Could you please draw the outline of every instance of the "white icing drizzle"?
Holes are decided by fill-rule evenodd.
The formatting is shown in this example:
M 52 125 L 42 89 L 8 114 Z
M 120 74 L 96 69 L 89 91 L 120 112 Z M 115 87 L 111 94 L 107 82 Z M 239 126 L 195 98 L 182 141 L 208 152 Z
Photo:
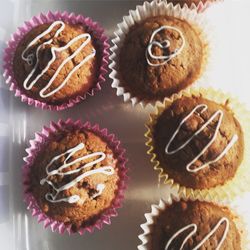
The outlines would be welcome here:
M 49 202 L 55 203 L 63 201 L 70 203 L 75 203 L 80 200 L 80 196 L 75 195 L 65 198 L 57 199 L 58 195 L 63 191 L 69 189 L 85 178 L 92 175 L 100 173 L 104 174 L 109 176 L 114 174 L 114 168 L 110 166 L 106 166 L 91 170 L 86 171 L 68 183 L 60 187 L 56 187 L 53 182 L 49 180 L 49 177 L 57 175 L 63 176 L 67 175 L 71 175 L 79 172 L 82 170 L 92 166 L 104 160 L 107 156 L 102 152 L 97 152 L 86 155 L 76 159 L 71 162 L 67 162 L 71 157 L 80 150 L 82 150 L 85 146 L 82 142 L 75 147 L 70 149 L 64 153 L 54 157 L 46 167 L 47 177 L 40 180 L 40 184 L 43 185 L 46 183 L 52 187 L 55 193 L 47 193 L 45 197 Z M 100 157 L 96 159 L 83 165 L 76 169 L 72 170 L 62 171 L 71 166 L 84 160 L 90 159 L 95 157 Z M 49 168 L 58 160 L 62 157 L 67 155 L 64 161 L 62 166 L 55 170 L 49 171 Z M 102 193 L 105 188 L 105 184 L 98 184 L 96 187 L 97 193 L 91 197 L 94 198 L 102 194 Z
M 215 140 L 219 131 L 223 118 L 224 113 L 220 110 L 216 111 L 196 132 L 181 145 L 177 148 L 171 151 L 169 149 L 170 146 L 173 141 L 179 132 L 183 124 L 196 112 L 200 109 L 201 109 L 199 113 L 200 115 L 208 109 L 207 105 L 203 104 L 199 104 L 183 119 L 170 139 L 166 146 L 165 151 L 166 154 L 171 155 L 176 153 L 182 149 L 186 146 L 192 141 L 194 137 L 200 134 L 214 119 L 219 116 L 219 119 L 216 126 L 215 132 L 212 138 L 208 143 L 196 157 L 189 163 L 186 166 L 187 171 L 192 172 L 197 172 L 218 161 L 228 152 L 237 141 L 239 136 L 235 133 L 231 140 L 221 153 L 213 160 L 210 161 L 194 169 L 190 168 L 205 152 L 212 144 Z
M 208 233 L 202 241 L 195 247 L 190 250 L 197 250 L 214 234 L 223 223 L 225 223 L 225 227 L 223 235 L 218 244 L 215 250 L 219 250 L 221 246 L 225 240 L 227 236 L 227 234 L 229 230 L 229 221 L 226 217 L 222 217 L 212 230 Z M 179 250 L 182 250 L 187 241 L 197 232 L 197 225 L 195 224 L 190 224 L 182 228 L 173 235 L 168 241 L 166 245 L 165 250 L 168 250 L 172 242 L 182 233 L 188 230 L 188 229 L 193 228 L 192 230 L 187 236 L 184 240 Z
M 105 188 L 105 184 L 98 184 L 96 187 L 96 189 L 98 192 L 92 196 L 93 199 L 97 197 L 102 194 L 102 193 Z
M 146 57 L 147 63 L 151 66 L 157 67 L 158 66 L 164 65 L 179 54 L 180 54 L 183 49 L 185 45 L 185 39 L 183 33 L 178 29 L 174 27 L 166 25 L 164 25 L 154 31 L 151 36 L 149 43 L 147 47 L 146 53 Z M 171 43 L 169 39 L 167 39 L 162 42 L 156 41 L 155 38 L 156 35 L 163 30 L 168 30 L 166 29 L 175 31 L 180 35 L 182 42 L 182 43 L 179 49 L 178 47 L 174 52 L 169 55 L 165 55 L 159 56 L 154 55 L 152 49 L 155 45 L 163 50 L 169 48 Z M 153 63 L 152 61 L 153 59 L 158 60 L 163 60 L 163 62 L 159 63 Z
M 54 38 L 58 37 L 60 33 L 65 29 L 65 23 L 61 21 L 55 21 L 46 30 L 31 41 L 22 53 L 21 57 L 25 61 L 30 65 L 32 65 L 35 57 L 36 61 L 35 65 L 24 81 L 23 85 L 26 90 L 30 90 L 36 83 L 45 73 L 49 69 L 51 65 L 56 59 L 56 52 L 58 53 L 68 49 L 71 45 L 80 40 L 85 39 L 77 49 L 67 58 L 62 62 L 53 75 L 46 86 L 42 88 L 39 94 L 42 98 L 48 97 L 54 94 L 62 88 L 63 88 L 74 72 L 78 70 L 81 66 L 94 57 L 96 53 L 96 49 L 93 49 L 92 53 L 88 55 L 78 64 L 72 69 L 62 83 L 52 91 L 45 94 L 45 93 L 51 86 L 58 75 L 64 66 L 66 64 L 75 57 L 76 57 L 79 52 L 91 41 L 91 35 L 87 33 L 79 35 L 75 37 L 64 46 L 62 47 L 50 47 L 51 51 L 52 57 L 43 70 L 31 81 L 30 81 L 37 69 L 39 65 L 39 54 L 40 50 L 43 46 L 48 45 L 52 43 Z M 35 54 L 31 53 L 26 56 L 28 49 L 51 32 L 55 28 L 53 27 L 60 25 L 60 28 L 56 31 L 54 36 L 49 40 L 39 45 L 36 50 Z

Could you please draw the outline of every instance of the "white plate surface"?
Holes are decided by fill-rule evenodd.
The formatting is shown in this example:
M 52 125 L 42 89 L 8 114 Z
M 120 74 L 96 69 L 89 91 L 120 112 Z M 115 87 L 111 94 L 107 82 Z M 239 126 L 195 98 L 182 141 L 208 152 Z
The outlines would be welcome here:
M 147 155 L 144 136 L 145 129 L 144 124 L 148 117 L 149 109 L 144 110 L 140 107 L 134 108 L 129 104 L 124 104 L 122 98 L 116 97 L 115 91 L 110 86 L 110 80 L 108 79 L 102 90 L 96 96 L 73 108 L 62 112 L 50 112 L 30 107 L 22 103 L 9 92 L 2 78 L 0 82 L 0 240 L 0 249 L 9 250 L 101 250 L 134 250 L 139 243 L 137 236 L 141 233 L 140 224 L 144 222 L 144 213 L 149 211 L 151 203 L 158 203 L 159 198 L 167 195 L 169 190 L 165 187 L 158 187 L 158 180 L 157 175 L 152 168 Z M 96 122 L 114 132 L 121 140 L 126 149 L 129 160 L 130 178 L 129 186 L 123 208 L 119 210 L 119 216 L 113 219 L 111 226 L 105 226 L 102 231 L 97 231 L 93 234 L 77 235 L 70 236 L 53 233 L 49 230 L 44 230 L 42 225 L 30 216 L 22 200 L 21 167 L 23 163 L 22 159 L 25 155 L 25 150 L 29 140 L 33 138 L 35 132 L 41 130 L 42 126 L 47 124 L 52 120 L 56 121 L 60 118 L 66 119 L 68 117 Z M 208 10 L 207 17 L 213 26 L 216 39 L 216 57 L 210 81 L 206 84 L 221 88 L 234 94 L 250 106 L 250 65 L 249 61 L 250 55 L 250 0 L 225 0 L 225 4 L 220 4 Z M 50 10 L 66 10 L 89 16 L 98 21 L 105 27 L 107 35 L 111 36 L 117 24 L 128 11 L 143 1 L 118 1 L 94 0 L 90 1 L 54 0 L 6 0 L 1 2 L 0 11 L 0 49 L 5 48 L 5 42 L 15 30 L 24 21 L 36 14 Z M 248 196 L 244 199 L 238 201 L 246 207 Z

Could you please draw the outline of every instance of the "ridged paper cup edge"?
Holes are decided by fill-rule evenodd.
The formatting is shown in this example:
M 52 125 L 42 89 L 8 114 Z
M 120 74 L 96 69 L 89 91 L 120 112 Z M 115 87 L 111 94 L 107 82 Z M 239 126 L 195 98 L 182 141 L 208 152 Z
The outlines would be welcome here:
M 117 216 L 117 209 L 121 207 L 127 185 L 128 178 L 127 173 L 128 169 L 126 167 L 127 160 L 125 156 L 125 149 L 121 145 L 121 143 L 114 134 L 110 134 L 107 129 L 101 129 L 98 124 L 92 125 L 88 122 L 83 122 L 80 120 L 73 121 L 71 118 L 65 121 L 60 120 L 56 123 L 52 121 L 48 127 L 44 126 L 41 132 L 35 134 L 35 139 L 30 140 L 30 147 L 25 150 L 29 154 L 24 158 L 25 164 L 22 169 L 24 193 L 24 200 L 27 205 L 28 210 L 30 210 L 31 214 L 36 217 L 38 222 L 43 222 L 45 228 L 50 227 L 52 231 L 55 231 L 62 234 L 66 231 L 70 234 L 75 233 L 71 224 L 65 224 L 48 217 L 39 207 L 36 200 L 29 187 L 30 180 L 29 173 L 35 159 L 40 150 L 50 141 L 51 136 L 62 130 L 68 129 L 72 130 L 76 129 L 89 130 L 101 137 L 106 141 L 114 153 L 119 165 L 119 177 L 118 186 L 115 197 L 110 207 L 103 213 L 99 217 L 93 224 L 79 228 L 77 232 L 81 235 L 86 232 L 93 233 L 95 229 L 101 229 L 104 224 L 111 224 L 111 218 Z
M 166 198 L 162 199 L 161 198 L 158 204 L 151 205 L 151 210 L 149 213 L 145 213 L 144 215 L 146 222 L 140 225 L 143 232 L 138 236 L 139 240 L 140 240 L 141 244 L 137 246 L 137 250 L 151 250 L 150 245 L 151 236 L 152 232 L 152 227 L 155 223 L 156 218 L 169 206 L 170 206 L 175 202 L 179 202 L 180 200 L 189 201 L 189 200 L 194 201 L 198 200 L 201 201 L 206 201 L 222 207 L 227 207 L 230 211 L 234 218 L 234 222 L 241 235 L 241 249 L 250 249 L 250 243 L 249 234 L 248 230 L 244 221 L 244 216 L 240 210 L 238 205 L 231 203 L 228 199 L 227 201 L 219 202 L 210 201 L 204 198 L 190 198 L 170 195 Z
M 233 200 L 235 197 L 250 191 L 250 185 L 248 180 L 250 177 L 250 172 L 248 168 L 250 164 L 250 112 L 245 105 L 241 103 L 229 93 L 225 93 L 219 89 L 209 88 L 194 87 L 181 92 L 181 93 L 172 97 L 171 100 L 167 99 L 156 106 L 155 112 L 150 114 L 149 120 L 146 124 L 146 131 L 145 135 L 146 139 L 146 146 L 148 147 L 147 154 L 149 155 L 154 168 L 158 173 L 160 183 L 168 185 L 184 197 L 206 199 L 213 201 L 229 200 Z M 243 160 L 236 173 L 233 179 L 222 185 L 209 189 L 197 189 L 187 188 L 174 181 L 174 179 L 170 178 L 161 166 L 160 162 L 157 160 L 157 156 L 154 152 L 153 137 L 153 129 L 159 115 L 173 102 L 183 96 L 193 97 L 191 96 L 197 96 L 202 95 L 203 97 L 218 103 L 224 103 L 229 100 L 228 106 L 232 109 L 233 113 L 240 123 L 244 134 L 244 155 Z
M 89 17 L 85 17 L 81 15 L 77 15 L 73 13 L 63 12 L 58 11 L 54 12 L 49 11 L 48 13 L 41 13 L 33 17 L 28 21 L 18 28 L 16 32 L 12 34 L 11 39 L 7 42 L 7 46 L 4 51 L 3 60 L 3 75 L 7 85 L 9 86 L 9 90 L 14 92 L 15 96 L 21 99 L 21 101 L 26 103 L 30 106 L 34 106 L 38 108 L 51 110 L 58 111 L 66 109 L 72 107 L 86 99 L 89 96 L 94 96 L 97 91 L 101 90 L 101 86 L 105 81 L 105 76 L 107 72 L 108 67 L 109 47 L 108 39 L 104 32 L 103 28 L 96 22 L 92 21 Z M 71 98 L 61 104 L 56 104 L 54 105 L 46 103 L 46 99 L 44 102 L 35 99 L 27 95 L 17 84 L 13 70 L 13 62 L 16 49 L 19 43 L 27 33 L 35 27 L 42 24 L 52 22 L 58 20 L 62 20 L 68 23 L 76 24 L 79 23 L 85 26 L 89 32 L 93 35 L 100 49 L 101 59 L 99 71 L 97 79 L 96 84 L 86 92 L 81 95 Z
M 200 85 L 205 84 L 208 80 L 209 76 L 209 72 L 211 72 L 212 59 L 213 41 L 213 33 L 212 28 L 207 20 L 204 15 L 198 13 L 197 5 L 192 9 L 188 8 L 186 4 L 182 9 L 179 4 L 174 6 L 173 4 L 165 1 L 157 1 L 155 0 L 151 2 L 146 2 L 142 5 L 138 5 L 135 10 L 130 10 L 128 15 L 123 17 L 123 21 L 117 25 L 117 29 L 114 33 L 114 37 L 112 40 L 110 59 L 110 63 L 109 67 L 111 70 L 110 77 L 112 80 L 112 87 L 116 89 L 117 96 L 123 96 L 124 102 L 131 102 L 133 106 L 139 104 L 145 107 L 148 105 L 152 107 L 160 101 L 147 102 L 138 98 L 134 96 L 128 91 L 124 88 L 122 83 L 119 79 L 119 62 L 118 62 L 120 50 L 122 46 L 125 37 L 129 30 L 134 24 L 142 21 L 150 17 L 161 15 L 165 15 L 172 16 L 185 20 L 193 25 L 198 31 L 204 46 L 204 53 L 200 76 L 192 85 L 196 84 Z

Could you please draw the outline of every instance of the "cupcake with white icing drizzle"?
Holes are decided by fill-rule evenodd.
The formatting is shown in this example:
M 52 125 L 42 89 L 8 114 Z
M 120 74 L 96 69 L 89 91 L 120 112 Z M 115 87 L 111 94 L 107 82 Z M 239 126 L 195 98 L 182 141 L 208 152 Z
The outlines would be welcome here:
M 149 148 L 148 154 L 150 154 L 155 170 L 159 171 L 159 178 L 163 183 L 168 184 L 175 188 L 182 194 L 189 197 L 205 197 L 208 195 L 211 199 L 232 198 L 233 196 L 249 190 L 249 186 L 247 180 L 249 176 L 248 165 L 249 167 L 249 127 L 250 115 L 249 111 L 245 109 L 243 105 L 229 95 L 223 93 L 212 89 L 205 89 L 199 88 L 185 91 L 180 95 L 157 106 L 157 112 L 150 115 L 150 120 L 147 125 L 148 129 L 146 135 Z
M 218 104 L 200 96 L 194 96 L 192 97 L 183 97 L 174 101 L 171 105 L 159 115 L 153 129 L 154 152 L 164 170 L 170 177 L 183 186 L 198 189 L 212 188 L 218 185 L 223 185 L 234 177 L 242 161 L 244 153 L 244 144 L 243 133 L 239 122 L 234 116 L 231 110 L 228 108 L 226 103 L 222 104 Z
M 197 13 L 198 9 L 191 10 L 187 7 L 174 6 L 165 1 L 154 1 L 150 2 L 145 2 L 142 6 L 137 6 L 136 10 L 130 11 L 129 15 L 123 18 L 123 22 L 118 25 L 118 29 L 115 33 L 115 37 L 112 41 L 114 46 L 111 49 L 112 53 L 110 57 L 112 62 L 110 66 L 112 72 L 110 75 L 113 80 L 112 86 L 117 89 L 117 95 L 123 95 L 125 101 L 131 100 L 133 104 L 141 103 L 142 105 L 153 104 L 157 101 L 163 101 L 164 97 L 169 98 L 196 83 L 203 78 L 209 59 L 210 49 L 210 43 L 207 37 L 207 26 L 206 28 L 204 17 Z
M 57 229 L 61 232 L 69 225 L 69 232 L 82 232 L 91 230 L 95 227 L 101 227 L 103 218 L 107 220 L 114 215 L 116 209 L 121 200 L 121 195 L 124 189 L 125 173 L 123 150 L 117 146 L 119 142 L 110 139 L 106 131 L 102 132 L 97 126 L 92 127 L 88 124 L 74 123 L 68 120 L 66 123 L 58 122 L 60 128 L 55 131 L 51 131 L 45 142 L 41 145 L 41 141 L 37 142 L 38 146 L 30 152 L 32 160 L 28 158 L 28 162 L 24 168 L 25 197 L 30 208 L 40 213 L 40 218 L 44 218 L 46 224 L 48 220 L 59 225 Z
M 152 205 L 152 212 L 145 215 L 147 222 L 141 226 L 144 231 L 139 237 L 143 243 L 137 247 L 140 250 L 195 250 L 201 249 L 222 250 L 239 250 L 244 249 L 245 240 L 242 239 L 243 235 L 243 226 L 238 216 L 235 215 L 228 206 L 223 206 L 215 203 L 197 200 L 187 200 L 171 199 L 171 198 L 167 201 L 160 201 L 159 205 Z
M 103 82 L 103 75 L 106 71 L 105 68 L 107 64 L 107 50 L 108 46 L 106 42 L 107 39 L 98 25 L 87 18 L 66 13 L 53 13 L 49 12 L 47 15 L 43 14 L 32 18 L 32 22 L 26 22 L 24 27 L 21 27 L 9 42 L 5 54 L 4 74 L 7 81 L 12 87 L 16 91 L 16 95 L 21 96 L 22 101 L 25 101 L 38 107 L 56 110 L 60 110 L 72 106 L 77 103 L 86 98 L 87 95 L 93 95 L 95 90 L 100 89 L 100 83 Z

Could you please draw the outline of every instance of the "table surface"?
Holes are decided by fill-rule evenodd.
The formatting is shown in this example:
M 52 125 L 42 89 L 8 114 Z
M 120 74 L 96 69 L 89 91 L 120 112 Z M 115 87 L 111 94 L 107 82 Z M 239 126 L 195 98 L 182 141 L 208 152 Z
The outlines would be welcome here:
M 5 149 L 10 156 L 0 153 L 1 161 L 6 157 L 8 164 L 0 170 L 0 227 L 1 249 L 10 250 L 67 250 L 72 248 L 76 250 L 122 250 L 135 249 L 139 243 L 138 236 L 141 232 L 140 224 L 144 222 L 144 213 L 149 212 L 151 204 L 158 203 L 160 198 L 168 197 L 169 190 L 166 186 L 158 185 L 157 173 L 153 170 L 147 155 L 144 136 L 145 130 L 145 123 L 152 108 L 132 107 L 130 103 L 124 103 L 122 98 L 116 96 L 116 91 L 110 87 L 111 80 L 107 76 L 107 81 L 102 90 L 93 97 L 73 108 L 62 112 L 52 112 L 39 110 L 22 103 L 8 91 L 2 78 L 0 84 L 0 137 L 11 145 Z M 112 219 L 112 226 L 106 226 L 100 231 L 82 236 L 76 234 L 71 236 L 53 233 L 49 230 L 44 230 L 42 225 L 30 216 L 22 200 L 21 169 L 28 141 L 34 137 L 34 133 L 41 130 L 42 126 L 48 124 L 52 120 L 56 121 L 61 118 L 65 119 L 70 117 L 99 123 L 102 127 L 106 127 L 119 137 L 127 151 L 130 180 L 123 207 L 119 211 L 119 216 Z M 211 35 L 216 42 L 212 52 L 217 58 L 212 62 L 211 72 L 205 85 L 217 87 L 232 93 L 250 106 L 249 94 L 250 76 L 249 72 L 250 40 L 250 30 L 248 26 L 250 22 L 250 0 L 228 0 L 223 4 L 219 4 L 209 9 L 206 14 L 208 20 L 212 28 Z M 49 10 L 65 10 L 89 16 L 98 21 L 106 30 L 106 34 L 112 37 L 113 32 L 125 14 L 143 1 L 117 1 L 96 0 L 92 1 L 48 0 L 6 0 L 1 4 L 0 27 L 0 43 L 1 49 L 5 46 L 5 42 L 15 30 L 23 21 L 40 12 L 45 12 Z M 2 147 L 2 139 L 0 139 L 0 151 Z

